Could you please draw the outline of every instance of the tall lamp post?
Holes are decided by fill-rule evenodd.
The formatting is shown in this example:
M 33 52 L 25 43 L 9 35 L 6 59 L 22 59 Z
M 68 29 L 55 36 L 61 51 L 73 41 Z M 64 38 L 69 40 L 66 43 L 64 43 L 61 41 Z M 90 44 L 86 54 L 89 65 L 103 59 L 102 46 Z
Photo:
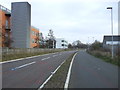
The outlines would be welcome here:
M 94 42 L 94 37 L 92 37 L 93 39 L 93 44 Z
M 88 51 L 89 49 L 89 36 L 88 38 Z
M 112 38 L 112 51 L 111 49 L 112 56 L 112 60 L 114 58 L 114 54 L 113 47 L 113 14 L 112 7 L 108 7 L 106 8 L 111 10 L 111 26 Z

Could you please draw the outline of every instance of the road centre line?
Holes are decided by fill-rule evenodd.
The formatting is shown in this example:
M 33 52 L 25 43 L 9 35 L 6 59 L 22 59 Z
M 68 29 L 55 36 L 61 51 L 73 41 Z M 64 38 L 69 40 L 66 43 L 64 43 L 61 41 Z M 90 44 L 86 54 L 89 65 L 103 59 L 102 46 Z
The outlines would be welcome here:
M 43 58 L 42 61 L 49 59 L 51 57 L 46 57 L 48 58 Z
M 27 57 L 16 59 L 11 60 L 7 61 L 0 62 L 0 64 L 2 64 L 7 63 L 20 61 L 24 59 L 30 59 L 35 58 L 40 56 L 44 56 L 52 54 L 56 54 L 60 52 L 54 52 L 56 53 L 51 53 L 40 55 L 38 55 Z M 68 51 L 64 51 L 62 52 L 66 52 Z
M 45 82 L 39 87 L 38 90 L 41 90 L 44 86 L 52 77 L 58 70 L 63 65 L 63 63 L 65 63 L 66 60 L 63 61 L 53 72 L 51 72 L 51 75 L 45 80 Z M 71 66 L 76 55 L 77 55 L 77 53 L 74 54 L 73 58 L 72 57 Z M 67 86 L 68 89 L 68 85 L 63 86 L 66 87 Z M 69 73 L 69 77 L 70 77 L 70 73 Z M 67 77 L 67 79 L 70 79 Z M 70 69 L 70 68 L 69 68 Z M 70 70 L 69 70 L 70 71 Z M 68 76 L 68 75 L 67 76 Z M 68 81 L 68 80 L 67 80 Z
M 20 61 L 24 59 L 28 59 L 35 58 L 40 56 L 44 56 L 52 54 L 57 54 L 55 53 L 49 53 L 47 54 L 39 55 L 28 57 L 16 59 L 13 60 L 0 62 L 0 64 L 8 63 L 18 61 Z
M 65 60 L 52 72 L 51 73 L 51 74 L 45 81 L 38 89 L 39 90 L 41 90 L 44 86 L 51 78 L 57 71 L 62 65 L 66 60 Z
M 63 54 L 58 54 L 61 55 Z
M 13 68 L 10 70 L 14 70 L 22 68 L 35 63 L 37 62 L 32 62 L 27 64 L 26 64 Z
M 59 56 L 57 55 L 53 55 L 53 57 Z

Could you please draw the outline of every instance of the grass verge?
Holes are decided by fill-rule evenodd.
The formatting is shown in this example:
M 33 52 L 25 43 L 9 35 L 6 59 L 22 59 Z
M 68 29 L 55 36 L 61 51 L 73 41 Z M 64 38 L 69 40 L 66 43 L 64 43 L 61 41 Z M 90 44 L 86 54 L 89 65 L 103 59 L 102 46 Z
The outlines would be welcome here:
M 15 54 L 3 55 L 2 56 L 2 61 L 9 61 L 10 60 L 22 58 L 34 56 L 46 54 L 51 52 L 47 52 L 45 53 L 25 53 Z
M 47 88 L 64 88 L 64 86 L 66 79 L 69 67 L 70 64 L 73 57 L 75 53 L 73 54 L 68 58 L 67 59 L 61 66 L 58 70 L 52 77 L 45 85 L 42 89 L 43 90 Z
M 53 51 L 55 50 L 45 52 L 41 52 L 31 53 L 25 53 L 27 52 L 20 53 L 16 54 L 18 53 L 10 54 L 6 54 L 2 55 L 2 60 L 0 61 L 7 61 L 15 59 L 23 58 L 28 57 L 40 55 L 52 53 L 65 51 L 69 51 L 71 50 L 63 49 L 65 50 L 61 50 Z
M 88 53 L 96 57 L 101 59 L 106 62 L 119 66 L 120 66 L 120 57 L 116 56 L 116 58 L 115 56 L 113 60 L 111 57 L 111 55 L 106 55 L 105 52 L 99 51 L 87 51 Z

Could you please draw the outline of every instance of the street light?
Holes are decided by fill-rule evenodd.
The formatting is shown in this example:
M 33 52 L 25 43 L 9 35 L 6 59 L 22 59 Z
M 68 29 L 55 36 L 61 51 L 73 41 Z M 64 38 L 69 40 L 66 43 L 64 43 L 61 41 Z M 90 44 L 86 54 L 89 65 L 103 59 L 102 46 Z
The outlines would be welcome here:
M 113 47 L 113 14 L 112 7 L 108 7 L 106 8 L 111 10 L 111 26 L 112 38 L 112 51 L 111 49 L 112 56 L 112 60 L 114 58 L 114 54 Z
M 89 36 L 88 38 L 88 51 L 89 49 Z
M 94 37 L 92 37 L 93 39 L 93 44 L 94 42 Z

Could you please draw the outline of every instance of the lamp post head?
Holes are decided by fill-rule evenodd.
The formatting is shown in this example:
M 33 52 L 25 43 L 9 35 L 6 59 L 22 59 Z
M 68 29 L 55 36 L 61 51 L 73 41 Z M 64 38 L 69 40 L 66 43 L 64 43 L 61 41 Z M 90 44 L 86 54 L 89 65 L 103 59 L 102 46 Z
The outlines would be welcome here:
M 107 7 L 107 9 L 112 9 L 112 7 Z

